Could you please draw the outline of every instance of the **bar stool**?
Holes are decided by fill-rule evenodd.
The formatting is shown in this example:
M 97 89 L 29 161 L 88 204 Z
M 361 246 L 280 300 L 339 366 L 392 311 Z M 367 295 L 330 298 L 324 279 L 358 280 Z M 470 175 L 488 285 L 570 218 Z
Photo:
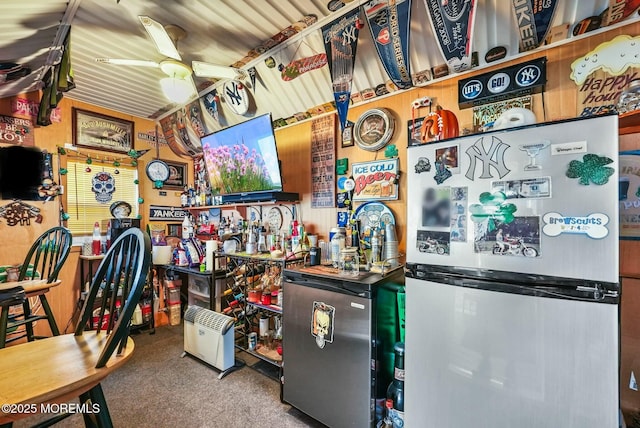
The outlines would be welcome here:
M 28 297 L 24 298 L 22 302 L 0 303 L 2 310 L 0 317 L 0 348 L 4 347 L 7 343 L 25 337 L 30 341 L 37 339 L 33 331 L 33 325 L 35 321 L 47 319 L 53 336 L 60 335 L 55 319 L 45 295 L 57 281 L 57 277 L 70 252 L 72 240 L 72 235 L 66 227 L 57 226 L 48 230 L 38 237 L 29 250 L 18 275 L 18 281 L 43 279 L 45 283 L 28 292 L 28 296 L 37 296 L 43 308 L 44 315 L 33 313 Z M 26 326 L 24 333 L 14 335 L 8 340 L 6 339 L 7 333 L 22 325 Z M 14 307 L 22 303 L 22 311 L 9 315 L 9 307 Z

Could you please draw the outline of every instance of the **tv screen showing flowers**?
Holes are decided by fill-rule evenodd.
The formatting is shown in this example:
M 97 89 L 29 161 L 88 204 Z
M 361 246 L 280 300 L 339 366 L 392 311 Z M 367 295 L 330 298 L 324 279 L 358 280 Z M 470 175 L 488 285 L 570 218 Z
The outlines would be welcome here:
M 213 193 L 222 195 L 266 191 L 282 191 L 282 184 L 275 140 L 270 114 L 266 114 L 210 134 L 202 138 L 202 147 L 210 183 Z

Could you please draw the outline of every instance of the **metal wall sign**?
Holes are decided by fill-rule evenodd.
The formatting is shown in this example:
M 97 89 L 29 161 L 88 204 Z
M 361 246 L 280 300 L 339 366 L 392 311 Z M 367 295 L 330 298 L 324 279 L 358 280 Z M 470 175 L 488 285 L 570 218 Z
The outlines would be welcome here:
M 154 221 L 181 222 L 188 213 L 187 211 L 182 209 L 179 207 L 164 206 L 150 205 L 149 210 L 149 221 Z
M 519 96 L 541 92 L 546 82 L 546 56 L 526 62 L 458 81 L 458 104 L 461 109 L 505 100 Z

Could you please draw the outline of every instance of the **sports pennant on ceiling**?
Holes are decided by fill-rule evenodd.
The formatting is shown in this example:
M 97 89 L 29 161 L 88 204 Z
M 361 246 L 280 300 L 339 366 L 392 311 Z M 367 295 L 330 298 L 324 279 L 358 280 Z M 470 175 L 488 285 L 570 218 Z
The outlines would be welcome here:
M 362 6 L 379 57 L 390 79 L 401 89 L 411 88 L 412 83 L 408 53 L 410 28 L 411 0 L 371 0 Z
M 322 33 L 333 86 L 334 97 L 341 127 L 343 130 L 347 125 L 347 115 L 349 106 L 354 64 L 359 31 L 362 24 L 359 17 L 359 9 L 356 8 L 341 17 L 322 27 Z
M 552 19 L 558 2 L 557 0 L 538 1 L 532 0 L 512 0 L 512 6 L 518 27 L 519 45 L 520 52 L 531 50 L 536 48 L 543 43 L 551 26 Z
M 476 8 L 476 0 L 451 0 L 447 1 L 435 0 L 424 0 L 431 19 L 432 24 L 439 43 L 440 49 L 451 72 L 458 72 L 471 68 L 471 62 L 473 30 Z

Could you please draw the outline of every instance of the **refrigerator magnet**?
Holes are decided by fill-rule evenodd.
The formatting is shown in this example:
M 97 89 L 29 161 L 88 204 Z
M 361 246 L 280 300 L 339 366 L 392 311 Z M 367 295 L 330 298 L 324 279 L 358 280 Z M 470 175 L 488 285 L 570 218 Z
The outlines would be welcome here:
M 419 157 L 417 162 L 414 166 L 415 174 L 419 174 L 423 172 L 429 172 L 431 169 L 431 164 L 428 158 L 424 157 Z
M 323 302 L 314 301 L 312 309 L 312 318 L 311 333 L 314 338 L 315 336 L 316 344 L 320 349 L 324 348 L 327 342 L 332 343 L 333 341 L 334 327 L 335 307 L 334 307 Z
M 607 183 L 610 176 L 615 172 L 614 168 L 606 166 L 614 161 L 607 157 L 594 154 L 585 154 L 582 161 L 572 160 L 569 165 L 565 175 L 569 178 L 578 178 L 581 185 L 588 185 L 592 183 L 596 185 L 602 185 Z
M 565 216 L 560 213 L 554 212 L 550 212 L 543 216 L 544 225 L 542 230 L 545 235 L 552 237 L 556 237 L 563 233 L 576 234 L 584 234 L 593 239 L 600 239 L 605 238 L 608 234 L 608 230 L 606 226 L 609 222 L 609 218 L 606 214 L 600 213 L 594 213 L 585 217 L 575 216 Z

